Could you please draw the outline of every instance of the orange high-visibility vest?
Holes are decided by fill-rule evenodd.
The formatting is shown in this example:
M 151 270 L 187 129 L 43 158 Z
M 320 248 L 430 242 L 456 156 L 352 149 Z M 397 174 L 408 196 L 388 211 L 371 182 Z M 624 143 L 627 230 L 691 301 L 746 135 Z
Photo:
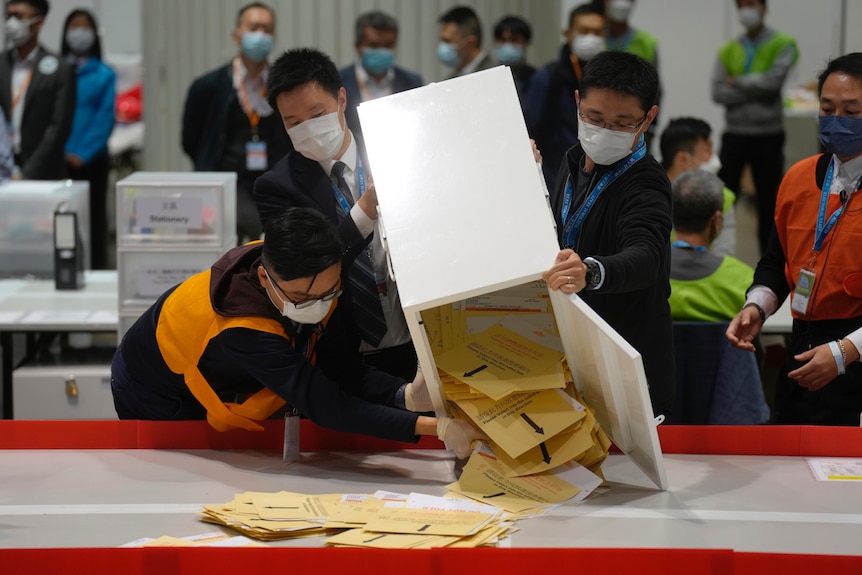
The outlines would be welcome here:
M 162 357 L 171 371 L 184 377 L 185 382 L 191 392 L 207 411 L 207 420 L 213 428 L 222 431 L 238 428 L 259 431 L 264 429 L 258 422 L 267 418 L 284 405 L 286 401 L 265 387 L 239 404 L 221 400 L 198 369 L 198 363 L 210 341 L 225 330 L 233 328 L 246 328 L 284 337 L 293 346 L 293 340 L 278 321 L 263 317 L 224 317 L 214 311 L 210 297 L 210 285 L 211 271 L 207 270 L 186 280 L 166 298 L 160 313 L 156 330 L 156 338 Z M 309 340 L 307 356 L 313 365 L 315 359 L 314 350 L 318 337 L 316 330 Z M 328 320 L 336 305 L 333 305 L 323 324 Z
M 862 258 L 859 253 L 862 242 L 862 199 L 853 194 L 832 230 L 823 242 L 821 253 L 817 256 L 813 269 L 816 274 L 815 285 L 809 301 L 807 312 L 804 316 L 793 311 L 793 317 L 809 321 L 843 319 L 862 316 L 862 296 L 850 294 L 858 290 L 850 289 L 862 272 Z M 817 164 L 822 156 L 818 155 L 800 161 L 789 170 L 782 181 L 776 204 L 775 220 L 782 248 L 786 258 L 785 275 L 792 294 L 799 277 L 800 269 L 808 267 L 812 259 L 815 231 L 821 197 L 821 191 L 816 173 Z M 838 194 L 829 194 L 825 219 L 827 220 L 841 204 Z

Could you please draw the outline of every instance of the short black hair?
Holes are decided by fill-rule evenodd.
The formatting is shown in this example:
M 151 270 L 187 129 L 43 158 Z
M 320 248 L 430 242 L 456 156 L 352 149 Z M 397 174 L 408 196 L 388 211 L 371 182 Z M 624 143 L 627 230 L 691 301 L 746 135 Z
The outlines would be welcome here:
M 500 40 L 506 31 L 510 32 L 514 37 L 522 37 L 528 44 L 531 40 L 532 36 L 532 30 L 528 22 L 522 18 L 512 15 L 507 15 L 498 21 L 494 27 L 493 33 L 495 40 Z
M 818 95 L 822 92 L 823 85 L 828 77 L 834 73 L 841 73 L 850 75 L 862 81 L 862 52 L 847 53 L 828 62 L 826 67 L 818 77 Z
M 762 6 L 766 7 L 767 3 L 767 0 L 757 0 Z M 740 4 L 740 0 L 736 0 L 736 4 L 737 8 L 738 8 Z
M 83 16 L 87 19 L 95 34 L 95 39 L 93 44 L 87 52 L 83 56 L 93 58 L 102 59 L 102 51 L 101 44 L 98 32 L 98 26 L 95 17 L 89 10 L 83 9 L 75 9 L 67 15 L 61 34 L 61 53 L 64 57 L 73 53 L 66 40 L 66 32 L 71 21 L 78 16 Z
M 704 231 L 715 213 L 722 211 L 724 199 L 722 181 L 714 174 L 701 170 L 690 170 L 681 174 L 672 184 L 673 212 L 673 222 L 675 230 L 685 233 L 700 233 Z
M 293 207 L 285 210 L 265 224 L 262 256 L 262 261 L 268 273 L 276 275 L 278 280 L 287 281 L 300 278 L 313 277 L 341 261 L 344 253 L 344 246 L 335 223 L 316 209 Z
M 6 3 L 6 7 L 12 4 L 26 4 L 32 7 L 36 11 L 37 15 L 44 17 L 49 13 L 50 7 L 48 0 L 11 0 Z
M 600 2 L 593 1 L 588 3 L 582 4 L 575 7 L 570 11 L 568 21 L 568 27 L 571 28 L 576 18 L 584 15 L 597 15 L 603 18 L 605 17 L 604 4 Z
M 237 13 L 236 20 L 236 27 L 238 28 L 241 22 L 244 13 L 250 9 L 257 8 L 266 9 L 272 16 L 275 20 L 275 13 L 273 9 L 269 6 L 261 2 L 252 2 L 241 7 Z
M 355 42 L 359 42 L 362 40 L 365 28 L 369 27 L 378 30 L 390 31 L 398 33 L 399 27 L 396 19 L 388 14 L 378 10 L 362 13 L 357 19 L 355 25 Z
M 639 100 L 643 111 L 648 112 L 657 101 L 659 89 L 659 81 L 655 67 L 643 58 L 629 53 L 613 51 L 604 51 L 595 56 L 584 68 L 582 76 L 579 82 L 579 94 L 581 99 L 585 98 L 591 89 L 607 89 L 621 95 L 634 96 Z
M 679 151 L 684 151 L 693 154 L 695 146 L 699 140 L 708 140 L 711 136 L 712 129 L 707 122 L 698 118 L 688 117 L 680 117 L 670 121 L 660 137 L 660 150 L 662 158 L 662 165 L 667 171 L 673 164 L 674 158 Z
M 306 84 L 315 83 L 337 98 L 342 84 L 342 79 L 335 64 L 329 56 L 319 50 L 311 48 L 295 48 L 285 52 L 275 60 L 269 71 L 267 82 L 267 99 L 272 108 L 277 110 L 276 99 L 282 93 L 289 92 Z
M 467 6 L 456 6 L 444 13 L 437 21 L 441 24 L 454 23 L 465 36 L 472 35 L 476 37 L 478 46 L 482 46 L 482 31 L 480 22 L 476 13 L 473 9 Z

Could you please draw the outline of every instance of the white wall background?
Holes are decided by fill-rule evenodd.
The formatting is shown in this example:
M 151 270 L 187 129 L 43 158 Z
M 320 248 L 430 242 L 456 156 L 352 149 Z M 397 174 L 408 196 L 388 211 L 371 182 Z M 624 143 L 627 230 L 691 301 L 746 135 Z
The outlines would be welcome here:
M 89 9 L 95 15 L 99 23 L 104 52 L 111 54 L 139 54 L 142 48 L 141 29 L 141 5 L 143 0 L 50 0 L 50 11 L 40 36 L 40 41 L 49 49 L 59 51 L 63 24 L 68 13 L 77 8 Z

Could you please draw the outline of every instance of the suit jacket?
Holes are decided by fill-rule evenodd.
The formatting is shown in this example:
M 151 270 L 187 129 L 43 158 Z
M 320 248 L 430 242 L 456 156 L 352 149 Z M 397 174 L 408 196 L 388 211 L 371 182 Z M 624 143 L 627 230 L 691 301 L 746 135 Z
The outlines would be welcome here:
M 356 77 L 356 66 L 354 64 L 339 70 L 347 96 L 346 123 L 356 138 L 359 149 L 364 149 L 364 141 L 357 111 L 358 105 L 363 101 Z M 419 75 L 399 67 L 394 67 L 393 94 L 422 86 L 424 81 Z
M 23 113 L 21 125 L 20 151 L 17 157 L 24 179 L 63 179 L 66 175 L 66 169 L 64 148 L 71 132 L 76 102 L 76 74 L 74 66 L 38 45 L 34 60 L 33 71 L 23 103 Z M 12 122 L 12 79 L 13 53 L 7 50 L 0 59 L 0 102 L 8 122 Z M 54 62 L 57 66 L 52 70 Z
M 289 207 L 305 207 L 318 210 L 338 225 L 340 234 L 345 246 L 345 252 L 342 262 L 342 287 L 345 291 L 339 299 L 339 308 L 343 313 L 345 326 L 352 335 L 352 349 L 357 349 L 361 338 L 353 320 L 348 272 L 356 257 L 370 243 L 372 235 L 364 238 L 351 218 L 346 216 L 339 224 L 337 206 L 330 179 L 318 162 L 310 160 L 293 149 L 271 169 L 257 178 L 254 183 L 253 194 L 262 226 Z M 368 165 L 361 146 L 357 149 L 364 166 Z
M 486 54 L 479 63 L 476 67 L 471 73 L 476 72 L 494 67 L 498 65 L 498 64 L 490 54 Z M 446 79 L 451 79 L 463 75 L 457 71 Z

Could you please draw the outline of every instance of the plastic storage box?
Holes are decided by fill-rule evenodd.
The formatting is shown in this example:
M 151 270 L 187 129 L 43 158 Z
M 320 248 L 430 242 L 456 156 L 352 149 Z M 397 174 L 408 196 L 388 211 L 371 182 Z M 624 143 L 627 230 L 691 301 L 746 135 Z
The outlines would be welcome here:
M 84 268 L 89 269 L 90 238 L 89 211 L 89 183 L 62 179 L 62 181 L 26 181 L 8 182 L 0 185 L 0 278 L 31 276 L 42 279 L 54 278 L 54 251 L 53 230 L 54 212 L 59 211 L 76 212 L 78 239 L 84 248 Z
M 225 238 L 235 235 L 236 223 L 236 174 L 220 172 L 136 172 L 117 183 L 117 246 L 147 243 L 162 243 L 222 246 Z

